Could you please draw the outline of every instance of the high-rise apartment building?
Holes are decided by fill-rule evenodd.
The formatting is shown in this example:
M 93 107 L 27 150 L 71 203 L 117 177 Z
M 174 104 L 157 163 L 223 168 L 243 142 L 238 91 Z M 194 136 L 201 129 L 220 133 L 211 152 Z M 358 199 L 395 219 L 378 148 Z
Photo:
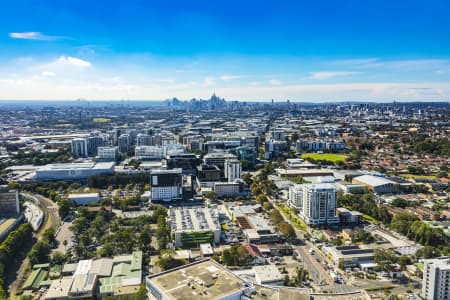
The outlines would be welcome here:
M 450 257 L 440 257 L 442 258 L 428 259 L 424 260 L 423 276 L 422 287 L 422 295 L 425 299 L 430 300 L 438 299 L 443 300 L 450 299 Z
M 288 204 L 292 207 L 296 208 L 300 217 L 309 225 L 317 225 L 338 223 L 340 219 L 336 216 L 337 198 L 337 189 L 335 185 L 331 183 L 318 183 L 316 184 L 304 184 L 296 185 L 290 188 Z
M 98 151 L 98 148 L 104 146 L 104 141 L 103 137 L 99 136 L 91 136 L 87 138 L 87 151 L 89 156 L 96 156 Z
M 72 155 L 76 156 L 87 157 L 88 155 L 88 144 L 87 139 L 83 138 L 76 138 L 71 141 L 71 151 Z

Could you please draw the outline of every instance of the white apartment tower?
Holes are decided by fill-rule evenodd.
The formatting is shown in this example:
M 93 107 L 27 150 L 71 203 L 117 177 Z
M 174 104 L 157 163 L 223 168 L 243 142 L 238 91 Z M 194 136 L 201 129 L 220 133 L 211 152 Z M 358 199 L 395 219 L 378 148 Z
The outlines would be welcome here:
M 438 299 L 441 300 L 446 300 L 450 299 L 450 257 L 442 257 L 440 258 L 430 259 L 424 260 L 423 278 L 422 287 L 422 295 L 425 299 L 430 300 Z
M 318 183 L 316 184 L 306 184 L 296 185 L 290 188 L 289 195 L 289 205 L 296 208 L 300 217 L 309 225 L 333 224 L 340 222 L 336 215 L 337 201 L 337 189 L 334 183 Z
M 234 182 L 236 178 L 237 179 L 241 179 L 242 177 L 242 166 L 239 160 L 235 159 L 230 159 L 232 160 L 226 160 L 224 166 L 224 174 L 227 179 L 228 177 L 228 182 Z
M 71 141 L 71 149 L 72 155 L 77 156 L 87 157 L 88 155 L 88 144 L 87 139 L 83 138 L 76 138 Z

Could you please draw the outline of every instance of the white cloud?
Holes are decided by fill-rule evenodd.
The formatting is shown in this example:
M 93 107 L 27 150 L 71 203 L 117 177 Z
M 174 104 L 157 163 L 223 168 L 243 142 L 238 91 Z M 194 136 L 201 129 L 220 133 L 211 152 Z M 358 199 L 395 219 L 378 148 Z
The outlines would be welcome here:
M 226 82 L 231 81 L 237 79 L 238 79 L 241 77 L 237 75 L 224 75 L 220 77 L 221 80 Z
M 207 87 L 211 86 L 215 84 L 215 78 L 211 76 L 208 76 L 204 78 L 203 84 L 206 88 Z
M 310 72 L 310 76 L 308 77 L 309 79 L 320 80 L 324 80 L 336 77 L 343 76 L 348 76 L 356 74 L 358 74 L 358 72 L 340 71 L 334 71 L 332 72 L 328 71 L 324 71 L 322 72 Z
M 333 61 L 331 64 L 333 65 L 342 66 L 352 67 L 352 66 L 356 67 L 361 66 L 369 66 L 378 63 L 380 60 L 377 58 L 357 58 L 353 59 L 345 59 Z
M 282 82 L 280 80 L 276 79 L 271 79 L 270 81 L 269 79 L 269 84 L 274 86 L 278 86 L 282 84 Z
M 10 34 L 9 32 L 9 37 L 14 39 L 18 39 L 35 40 L 47 41 L 59 39 L 62 37 L 46 35 L 40 32 L 11 32 Z
M 44 71 L 40 74 L 43 76 L 48 77 L 54 77 L 56 74 L 54 72 L 50 71 Z
M 85 60 L 83 60 L 79 58 L 68 56 L 61 56 L 57 59 L 56 63 L 74 65 L 74 66 L 83 67 L 90 67 L 91 65 L 91 63 Z

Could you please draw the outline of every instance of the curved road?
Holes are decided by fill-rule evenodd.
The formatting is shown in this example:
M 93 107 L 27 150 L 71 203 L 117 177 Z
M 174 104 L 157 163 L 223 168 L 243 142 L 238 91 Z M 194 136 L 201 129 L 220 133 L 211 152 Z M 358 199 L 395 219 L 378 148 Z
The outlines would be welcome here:
M 40 239 L 46 229 L 53 228 L 56 230 L 59 225 L 61 221 L 59 216 L 57 204 L 50 199 L 40 195 L 36 194 L 25 193 L 21 193 L 21 197 L 22 196 L 31 200 L 38 203 L 40 208 L 44 211 L 44 219 L 39 231 L 34 234 L 36 241 Z M 29 261 L 26 256 L 16 273 L 16 277 L 15 281 L 10 284 L 8 291 L 9 295 L 9 299 L 18 299 L 15 295 L 18 290 L 19 290 L 25 279 L 24 276 L 29 266 Z

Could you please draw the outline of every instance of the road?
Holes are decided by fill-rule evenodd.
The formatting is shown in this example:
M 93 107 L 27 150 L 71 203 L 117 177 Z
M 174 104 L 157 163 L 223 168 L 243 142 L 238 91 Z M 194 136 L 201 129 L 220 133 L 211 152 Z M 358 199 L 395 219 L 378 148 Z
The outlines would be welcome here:
M 319 285 L 322 283 L 335 284 L 331 278 L 318 261 L 308 252 L 309 248 L 306 246 L 295 246 L 295 248 L 300 255 L 304 267 L 308 270 L 311 277 L 316 284 Z
M 57 204 L 50 199 L 47 198 L 40 195 L 27 193 L 21 195 L 35 202 L 37 201 L 40 207 L 44 213 L 44 220 L 41 227 L 39 231 L 35 233 L 34 237 L 38 240 L 41 238 L 46 229 L 53 228 L 56 230 L 60 223 L 60 218 L 59 216 Z M 8 288 L 9 299 L 19 299 L 16 297 L 16 293 L 22 285 L 25 279 L 26 272 L 29 268 L 29 261 L 27 256 L 23 261 L 20 267 L 16 273 L 16 277 L 15 281 L 10 284 Z
M 303 246 L 293 246 L 297 251 L 299 253 L 303 263 L 303 267 L 307 269 L 312 279 L 316 286 L 320 288 L 320 284 L 329 285 L 334 285 L 334 281 L 328 273 L 321 264 L 322 261 L 326 261 L 325 257 L 321 253 L 317 247 L 308 241 L 304 239 L 305 232 L 301 230 L 297 229 L 293 225 L 296 235 L 296 237 L 301 240 L 306 244 Z M 288 223 L 292 225 L 291 221 L 280 211 L 282 216 L 284 220 Z M 311 248 L 315 249 L 316 255 L 312 256 L 309 252 L 310 247 Z M 268 197 L 268 198 L 276 208 L 276 201 L 272 197 Z M 316 256 L 319 258 L 320 262 L 317 261 Z

